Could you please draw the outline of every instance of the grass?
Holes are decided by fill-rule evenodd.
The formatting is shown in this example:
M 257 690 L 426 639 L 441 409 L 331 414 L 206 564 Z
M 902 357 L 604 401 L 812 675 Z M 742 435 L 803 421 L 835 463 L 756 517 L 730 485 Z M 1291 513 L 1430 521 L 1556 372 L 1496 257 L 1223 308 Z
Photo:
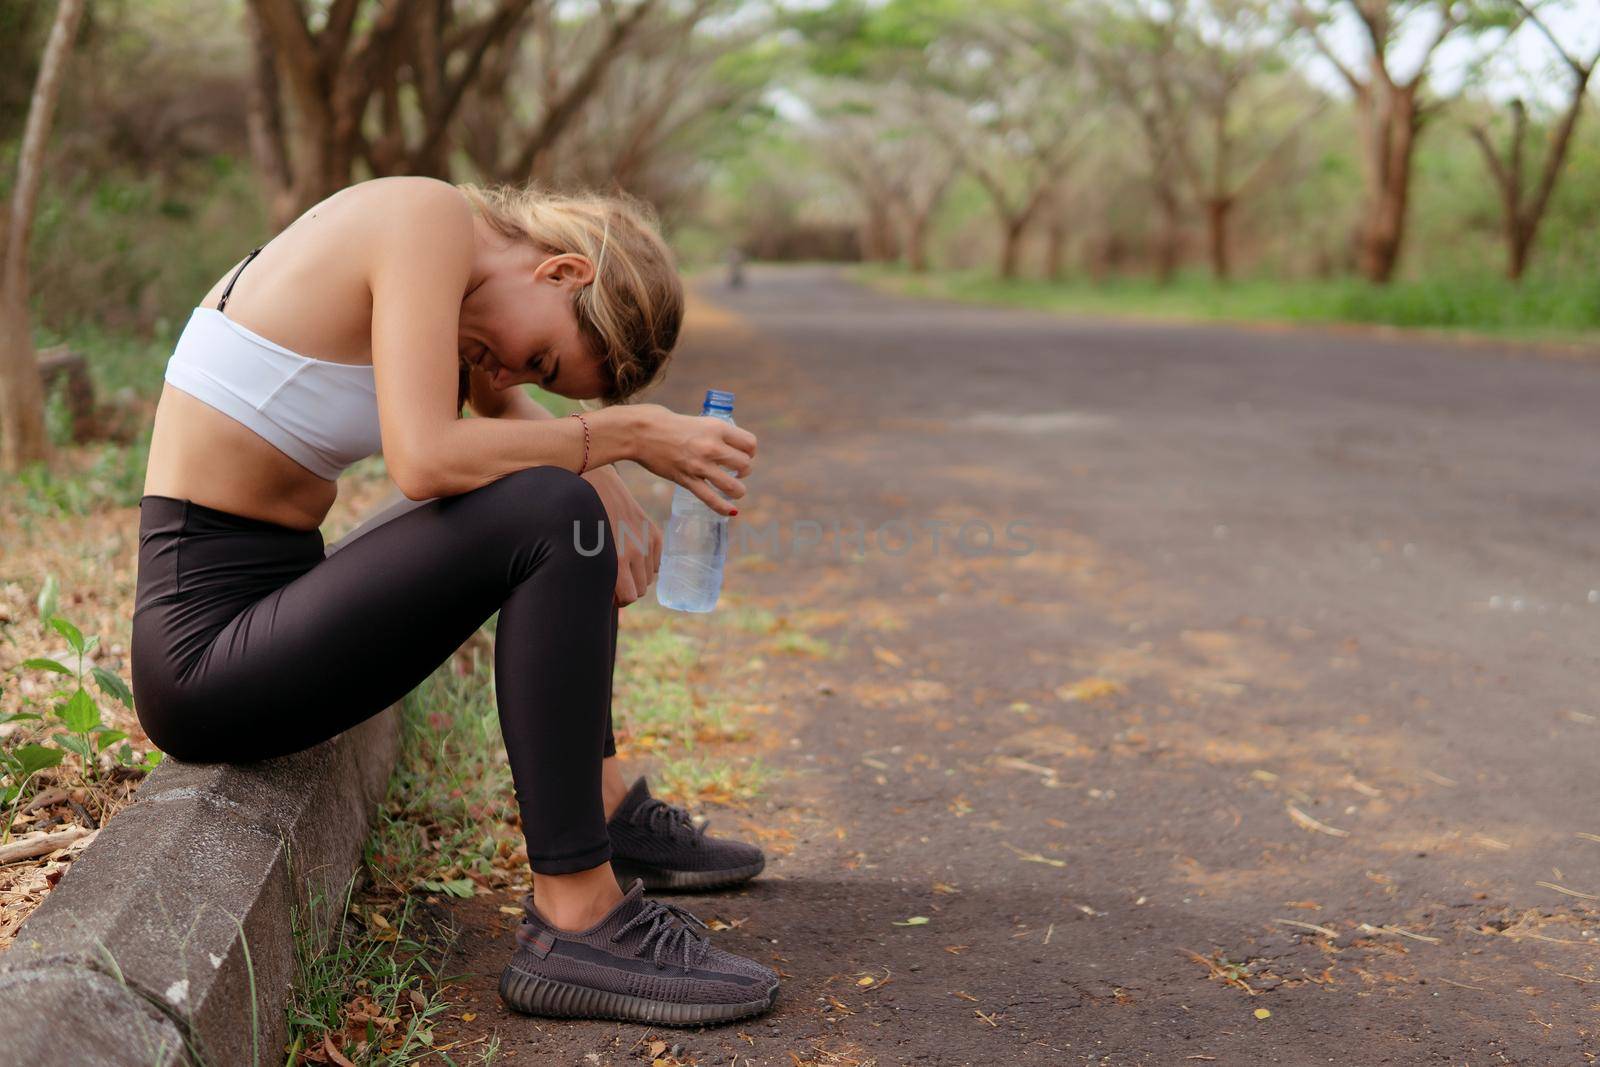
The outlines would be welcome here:
M 661 785 L 660 792 L 666 795 L 691 796 L 720 803 L 746 802 L 756 797 L 772 777 L 773 770 L 758 758 L 735 762 L 723 759 L 683 756 L 663 761 L 656 771 Z
M 1600 343 L 1600 282 L 1591 277 L 1528 278 L 1519 286 L 1485 274 L 1376 286 L 1354 278 L 1294 281 L 1247 279 L 1221 285 L 1206 277 L 1187 273 L 1165 287 L 1148 278 L 1115 278 L 1099 283 L 1078 279 L 1058 283 L 1029 279 L 1004 282 L 988 270 L 939 271 L 917 276 L 898 266 L 866 265 L 852 269 L 857 280 L 897 293 L 1074 314 L 1184 321 L 1279 322 L 1312 324 L 1361 323 L 1491 336 L 1504 339 L 1588 343 Z
M 289 1064 L 328 1041 L 354 1062 L 365 1065 L 401 1065 L 428 1059 L 448 1064 L 493 1062 L 497 1040 L 470 1050 L 434 1045 L 433 1018 L 450 1007 L 445 995 L 455 977 L 440 972 L 454 940 L 424 905 L 437 905 L 446 896 L 468 896 L 513 886 L 525 857 L 517 830 L 509 822 L 516 809 L 491 691 L 488 658 L 479 655 L 448 660 L 405 698 L 401 706 L 402 751 L 365 849 L 364 864 L 336 903 L 318 899 L 295 919 L 297 974 L 288 1013 L 290 1032 Z
M 726 621 L 735 628 L 746 633 L 761 635 L 769 635 L 776 632 L 782 624 L 777 615 L 771 611 L 757 608 L 739 608 L 731 610 Z
M 792 630 L 779 633 L 769 644 L 770 648 L 777 653 L 805 656 L 815 658 L 828 658 L 834 654 L 834 648 L 827 642 L 802 631 Z
M 409 895 L 400 897 L 395 911 L 369 901 L 364 907 L 354 894 L 359 871 L 336 902 L 315 894 L 308 908 L 294 910 L 293 922 L 296 950 L 296 981 L 288 1012 L 291 1034 L 286 1063 L 299 1064 L 303 1052 L 323 1053 L 329 1043 L 360 1064 L 407 1064 L 439 1056 L 445 1063 L 467 1062 L 490 1063 L 497 1050 L 495 1043 L 482 1049 L 477 1059 L 458 1061 L 434 1044 L 433 1019 L 449 1007 L 436 993 L 446 980 L 436 969 L 438 937 L 432 922 L 417 919 L 418 899 Z
M 674 629 L 672 621 L 664 619 L 656 627 L 628 633 L 619 646 L 614 701 L 619 713 L 616 727 L 619 747 L 656 754 L 679 750 L 693 752 L 699 745 L 740 739 L 745 734 L 727 701 L 704 694 L 691 676 L 701 657 L 698 641 Z
M 72 516 L 84 516 L 100 510 L 136 506 L 142 494 L 151 436 L 147 429 L 133 444 L 98 442 L 77 447 L 59 449 L 52 463 L 34 462 L 14 474 L 0 474 L 0 492 L 22 525 L 29 526 L 42 520 L 53 521 Z

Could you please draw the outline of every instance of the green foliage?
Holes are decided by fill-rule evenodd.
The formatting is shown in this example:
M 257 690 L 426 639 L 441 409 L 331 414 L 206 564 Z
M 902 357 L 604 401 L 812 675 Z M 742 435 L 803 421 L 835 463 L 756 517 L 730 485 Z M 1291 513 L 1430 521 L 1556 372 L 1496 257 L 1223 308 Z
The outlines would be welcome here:
M 859 79 L 882 78 L 915 70 L 927 50 L 953 22 L 971 13 L 970 5 L 951 0 L 890 0 L 882 4 L 869 4 L 859 0 L 837 0 L 821 8 L 790 11 L 786 25 L 805 41 L 804 58 L 811 71 L 823 76 Z
M 758 758 L 732 760 L 709 756 L 686 756 L 664 761 L 658 769 L 662 796 L 702 797 L 724 803 L 747 801 L 758 794 L 774 775 L 773 768 Z
M 151 173 L 115 163 L 105 167 L 77 168 L 59 160 L 41 192 L 33 238 L 32 299 L 35 318 L 44 332 L 82 349 L 81 341 L 99 340 L 88 347 L 104 348 L 107 334 L 142 334 L 146 339 L 169 343 L 209 287 L 268 227 L 249 171 L 229 164 L 223 173 L 209 160 L 174 162 L 168 173 Z M 145 388 L 151 383 L 131 368 L 104 375 L 113 388 L 137 379 Z
M 81 779 L 87 785 L 94 781 L 100 757 L 119 742 L 123 742 L 108 754 L 116 765 L 148 771 L 163 759 L 158 750 L 137 758 L 126 740 L 128 734 L 104 723 L 99 705 L 89 690 L 90 681 L 104 695 L 133 710 L 133 692 L 120 676 L 96 664 L 85 673 L 84 660 L 99 644 L 99 636 L 87 636 L 69 620 L 53 613 L 56 586 L 52 575 L 39 599 L 49 627 L 63 637 L 76 655 L 75 669 L 48 657 L 30 657 L 11 669 L 12 673 L 29 670 L 72 680 L 70 685 L 52 689 L 48 714 L 26 711 L 0 716 L 0 723 L 29 720 L 43 724 L 55 719 L 65 730 L 50 735 L 47 744 L 28 742 L 9 750 L 0 744 L 0 808 L 11 804 L 10 812 L 0 827 L 0 841 L 4 840 L 30 780 L 42 770 L 60 765 L 68 752 L 77 757 Z M 25 696 L 21 705 L 31 708 L 37 702 Z
M 61 470 L 44 461 L 32 463 L 14 475 L 0 474 L 0 490 L 23 517 L 26 525 L 29 516 L 45 519 L 56 519 L 70 515 L 86 515 L 104 509 L 136 506 L 140 498 L 147 466 L 151 434 L 148 427 L 138 440 L 128 446 L 110 441 L 83 446 L 74 459 L 87 459 L 87 466 Z
M 469 675 L 456 674 L 453 660 L 443 664 L 401 701 L 401 756 L 391 776 L 389 793 L 379 826 L 369 844 L 369 863 L 382 868 L 384 879 L 400 892 L 429 891 L 467 897 L 472 889 L 461 884 L 464 870 L 487 871 L 498 842 L 484 827 L 508 823 L 516 813 L 515 798 L 491 684 L 492 663 L 480 658 Z
M 358 870 L 339 897 L 331 901 L 318 890 L 303 907 L 296 902 L 290 909 L 295 951 L 295 973 L 286 1013 L 290 1042 L 286 1063 L 301 1063 L 300 1049 L 320 1049 L 324 1033 L 341 1045 L 354 1036 L 357 1044 L 344 1050 L 362 1064 L 389 1066 L 437 1060 L 441 1055 L 433 1049 L 435 1017 L 451 1009 L 442 992 L 449 979 L 436 969 L 444 948 L 428 931 L 416 897 L 402 896 L 392 917 L 386 917 L 379 906 L 352 906 Z M 349 1020 L 349 1009 L 371 1003 L 365 1019 Z M 492 1040 L 478 1062 L 491 1062 L 496 1043 Z M 346 1027 L 353 1023 L 358 1028 L 359 1038 Z
M 1565 278 L 1546 271 L 1512 287 L 1496 276 L 1482 272 L 1378 286 L 1356 279 L 1288 281 L 1270 277 L 1247 279 L 1220 286 L 1204 276 L 1188 273 L 1165 287 L 1148 278 L 1114 278 L 1098 284 L 1080 280 L 1059 284 L 1025 279 L 1006 284 L 982 269 L 915 276 L 896 268 L 858 268 L 861 279 L 910 294 L 1086 314 L 1122 314 L 1142 317 L 1228 321 L 1351 322 L 1482 332 L 1527 339 L 1592 339 L 1600 328 L 1600 277 Z

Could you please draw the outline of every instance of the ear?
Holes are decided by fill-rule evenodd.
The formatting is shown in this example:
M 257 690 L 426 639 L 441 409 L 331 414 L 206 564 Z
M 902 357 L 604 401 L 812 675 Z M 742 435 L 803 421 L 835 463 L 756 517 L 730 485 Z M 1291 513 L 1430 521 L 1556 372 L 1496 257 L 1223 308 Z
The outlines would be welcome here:
M 561 285 L 583 286 L 592 282 L 595 272 L 593 263 L 585 256 L 575 253 L 568 253 L 551 257 L 540 264 L 536 272 L 537 276 Z

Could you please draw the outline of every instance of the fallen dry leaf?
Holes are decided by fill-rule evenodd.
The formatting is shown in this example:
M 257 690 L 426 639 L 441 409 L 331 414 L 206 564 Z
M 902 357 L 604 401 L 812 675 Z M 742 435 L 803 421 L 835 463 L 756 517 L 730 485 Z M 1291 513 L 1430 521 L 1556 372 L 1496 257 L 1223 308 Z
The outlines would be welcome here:
M 1341 838 L 1350 836 L 1350 832 L 1330 826 L 1319 821 L 1305 813 L 1291 803 L 1286 803 L 1285 807 L 1292 820 L 1302 828 Z
M 1036 852 L 1028 852 L 1002 841 L 1004 846 L 1016 853 L 1022 861 L 1043 863 L 1058 868 L 1065 868 L 1066 862 L 1062 860 L 1048 857 Z
M 324 1033 L 323 1042 L 323 1051 L 330 1061 L 340 1067 L 357 1067 L 354 1063 L 345 1057 L 333 1042 L 330 1035 Z
M 1104 699 L 1124 693 L 1127 688 L 1120 683 L 1109 679 L 1097 677 L 1092 677 L 1057 687 L 1054 692 L 1058 699 L 1067 702 L 1088 702 Z
M 904 667 L 904 663 L 903 659 L 893 652 L 887 649 L 880 647 L 873 647 L 873 653 L 876 659 L 890 666 L 898 668 Z

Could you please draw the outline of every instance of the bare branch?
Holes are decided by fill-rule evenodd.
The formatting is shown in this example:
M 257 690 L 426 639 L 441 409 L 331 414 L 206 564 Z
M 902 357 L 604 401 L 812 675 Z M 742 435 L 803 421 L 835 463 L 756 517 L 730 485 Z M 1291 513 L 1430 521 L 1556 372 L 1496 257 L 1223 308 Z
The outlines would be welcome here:
M 1236 199 L 1253 190 L 1257 183 L 1263 180 L 1279 157 L 1298 137 L 1301 132 L 1326 110 L 1329 102 L 1326 97 L 1319 97 L 1315 104 L 1296 122 L 1262 155 L 1249 175 L 1237 185 L 1232 194 Z
M 1475 143 L 1479 146 L 1497 185 L 1503 192 L 1511 187 L 1510 177 L 1501 160 L 1498 152 L 1493 145 L 1486 127 L 1477 123 L 1468 123 L 1467 128 Z
M 1538 15 L 1534 7 L 1521 0 L 1512 0 L 1520 11 L 1523 20 L 1531 22 L 1542 34 L 1566 64 L 1578 75 L 1583 76 L 1594 68 L 1596 61 L 1600 59 L 1600 53 L 1585 66 L 1573 55 L 1569 54 L 1544 21 Z
M 1366 83 L 1357 77 L 1340 59 L 1323 37 L 1314 14 L 1301 4 L 1294 9 L 1294 18 L 1311 41 L 1316 50 L 1335 68 L 1337 72 L 1356 93 L 1366 92 Z

